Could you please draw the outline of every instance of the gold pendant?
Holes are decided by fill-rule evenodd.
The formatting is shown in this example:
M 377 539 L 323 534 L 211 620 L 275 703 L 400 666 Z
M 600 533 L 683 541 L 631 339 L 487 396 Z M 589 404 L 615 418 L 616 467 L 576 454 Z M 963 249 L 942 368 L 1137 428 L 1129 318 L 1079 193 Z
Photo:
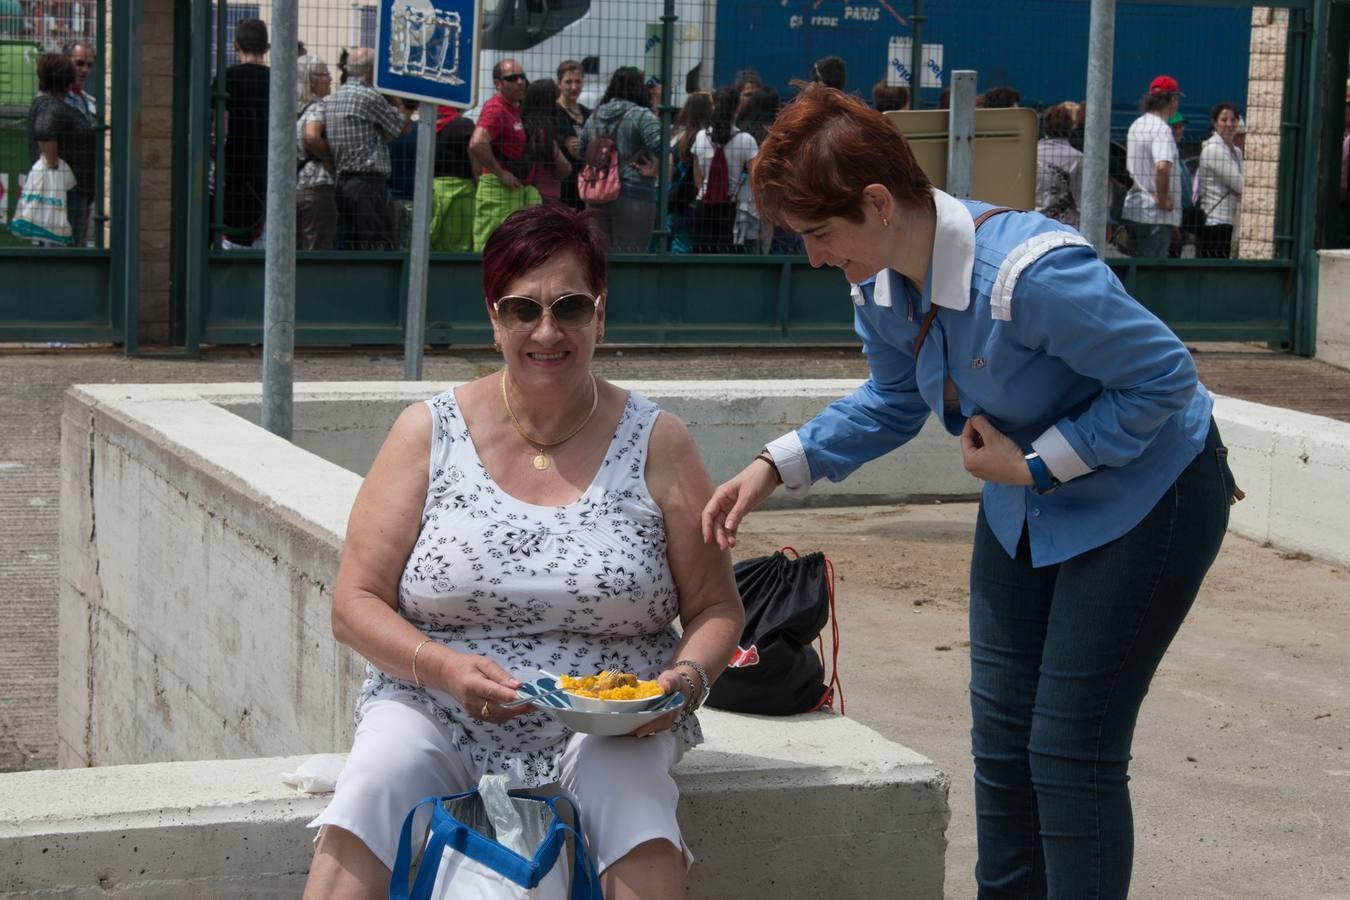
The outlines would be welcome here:
M 545 453 L 541 451 L 533 458 L 533 465 L 536 470 L 543 471 L 549 469 L 551 464 L 550 457 Z

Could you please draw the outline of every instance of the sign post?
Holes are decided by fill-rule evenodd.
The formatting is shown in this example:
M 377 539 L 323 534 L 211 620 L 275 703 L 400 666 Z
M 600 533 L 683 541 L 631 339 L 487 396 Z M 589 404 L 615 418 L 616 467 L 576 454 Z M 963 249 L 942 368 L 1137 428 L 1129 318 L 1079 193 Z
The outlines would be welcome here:
M 405 329 L 405 380 L 421 380 L 426 309 L 435 133 L 438 105 L 469 109 L 477 98 L 482 0 L 381 0 L 377 14 L 374 86 L 385 94 L 419 100 L 417 149 Z

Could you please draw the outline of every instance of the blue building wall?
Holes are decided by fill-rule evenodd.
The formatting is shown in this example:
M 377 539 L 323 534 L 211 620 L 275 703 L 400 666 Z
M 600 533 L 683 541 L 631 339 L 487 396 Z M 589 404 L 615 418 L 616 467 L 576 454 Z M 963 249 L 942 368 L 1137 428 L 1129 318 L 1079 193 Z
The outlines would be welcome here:
M 974 69 L 979 73 L 978 90 L 1006 83 L 1018 89 L 1024 106 L 1050 105 L 1064 100 L 1081 99 L 1085 93 L 1090 4 L 1085 0 L 929 0 L 925 5 L 924 42 L 944 45 L 944 84 L 951 69 Z M 726 2 L 719 3 L 716 36 L 715 82 L 720 86 L 732 83 L 737 70 L 751 65 L 786 97 L 791 97 L 790 80 L 808 78 L 811 63 L 821 56 L 838 55 L 848 63 L 849 88 L 870 99 L 871 85 L 884 76 L 890 37 L 910 35 L 910 27 L 896 19 L 910 14 L 913 3 L 824 0 L 789 0 L 784 4 Z M 1250 8 L 1122 4 L 1117 9 L 1113 89 L 1113 131 L 1123 132 L 1137 113 L 1137 104 L 1154 76 L 1163 72 L 1177 77 L 1185 94 L 1181 109 L 1191 122 L 1187 132 L 1198 138 L 1208 131 L 1208 109 L 1218 101 L 1232 101 L 1245 110 L 1250 32 Z M 924 106 L 936 106 L 939 89 L 924 89 Z

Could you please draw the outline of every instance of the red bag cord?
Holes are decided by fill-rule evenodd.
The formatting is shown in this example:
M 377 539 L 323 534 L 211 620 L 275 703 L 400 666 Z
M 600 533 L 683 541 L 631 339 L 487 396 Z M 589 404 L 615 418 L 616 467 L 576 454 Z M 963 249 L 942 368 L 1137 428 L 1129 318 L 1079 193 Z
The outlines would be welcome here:
M 831 560 L 825 556 L 824 564 L 827 577 L 827 590 L 832 643 L 831 666 L 831 676 L 821 700 L 808 711 L 813 712 L 827 706 L 833 709 L 833 703 L 837 694 L 839 702 L 839 714 L 845 715 L 844 695 L 838 670 L 840 635 L 836 612 L 834 576 L 834 568 Z M 790 551 L 794 558 L 800 558 L 799 552 L 791 546 L 782 546 L 779 551 L 786 553 Z M 818 636 L 818 652 L 823 662 L 825 656 L 823 645 L 823 637 Z

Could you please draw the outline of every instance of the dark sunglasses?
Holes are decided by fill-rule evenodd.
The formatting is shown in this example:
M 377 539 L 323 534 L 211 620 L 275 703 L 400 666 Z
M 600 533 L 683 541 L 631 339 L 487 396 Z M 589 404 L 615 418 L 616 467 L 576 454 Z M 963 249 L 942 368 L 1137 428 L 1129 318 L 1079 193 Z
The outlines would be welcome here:
M 76 67 L 83 68 L 92 68 L 94 64 L 92 62 L 84 61 L 76 61 L 72 64 Z
M 551 314 L 557 327 L 567 329 L 575 329 L 589 326 L 595 319 L 601 298 L 582 293 L 572 293 L 559 296 L 547 307 L 534 298 L 514 295 L 505 296 L 494 302 L 493 307 L 500 324 L 509 331 L 532 331 L 538 324 L 546 311 Z
M 502 76 L 500 80 L 513 83 L 523 81 L 527 81 L 527 76 L 523 73 L 516 73 Z

